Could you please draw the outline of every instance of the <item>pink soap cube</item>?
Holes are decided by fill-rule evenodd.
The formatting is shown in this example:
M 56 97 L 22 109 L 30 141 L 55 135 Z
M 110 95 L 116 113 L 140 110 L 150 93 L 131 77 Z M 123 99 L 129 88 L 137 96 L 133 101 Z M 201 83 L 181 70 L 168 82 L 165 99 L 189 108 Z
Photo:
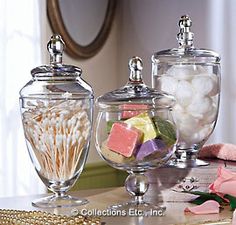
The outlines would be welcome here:
M 112 126 L 108 139 L 107 146 L 109 149 L 122 155 L 126 157 L 130 157 L 135 152 L 136 148 L 137 145 L 141 143 L 141 141 L 143 134 L 140 130 L 134 127 L 131 127 L 124 123 L 119 122 L 115 122 Z
M 127 119 L 138 115 L 144 111 L 142 110 L 148 109 L 148 105 L 140 104 L 124 104 L 119 107 L 123 110 L 125 111 L 122 111 L 121 118 L 123 119 Z

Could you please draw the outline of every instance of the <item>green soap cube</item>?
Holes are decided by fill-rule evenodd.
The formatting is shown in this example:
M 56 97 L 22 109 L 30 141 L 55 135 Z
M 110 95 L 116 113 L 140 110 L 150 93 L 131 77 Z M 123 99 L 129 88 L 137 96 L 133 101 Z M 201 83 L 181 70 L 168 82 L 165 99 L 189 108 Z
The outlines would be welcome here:
M 166 120 L 165 120 L 158 116 L 154 116 L 156 117 L 153 117 L 153 121 L 156 127 L 157 131 L 157 137 L 161 137 L 165 143 L 169 146 L 173 145 L 176 141 L 177 140 L 175 128 L 172 123 Z
M 114 122 L 117 122 L 113 120 L 110 121 L 108 121 L 107 124 L 106 129 L 108 134 L 109 134 L 111 129 Z

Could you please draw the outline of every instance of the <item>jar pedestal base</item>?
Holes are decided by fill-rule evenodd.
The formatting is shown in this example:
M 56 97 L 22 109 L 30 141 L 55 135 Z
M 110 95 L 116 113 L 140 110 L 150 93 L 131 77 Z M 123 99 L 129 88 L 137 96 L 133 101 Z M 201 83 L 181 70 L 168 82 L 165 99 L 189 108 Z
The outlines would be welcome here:
M 88 203 L 88 200 L 76 197 L 73 197 L 69 195 L 57 196 L 55 194 L 50 196 L 34 200 L 32 203 L 33 206 L 41 208 L 60 208 L 73 207 L 83 205 Z
M 181 168 L 194 168 L 202 166 L 208 166 L 209 164 L 209 163 L 203 160 L 197 159 L 197 155 L 200 149 L 198 148 L 193 148 L 183 149 L 177 148 L 175 155 L 176 157 L 169 161 L 168 166 L 172 167 Z

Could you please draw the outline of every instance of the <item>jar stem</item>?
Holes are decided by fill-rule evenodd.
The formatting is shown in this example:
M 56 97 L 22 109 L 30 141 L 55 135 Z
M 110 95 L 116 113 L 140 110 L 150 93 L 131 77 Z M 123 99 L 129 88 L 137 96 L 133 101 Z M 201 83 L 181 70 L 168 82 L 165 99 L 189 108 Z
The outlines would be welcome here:
M 144 202 L 144 195 L 147 191 L 149 186 L 148 179 L 143 173 L 131 172 L 133 173 L 130 173 L 125 182 L 125 186 L 130 195 L 134 197 L 134 202 L 136 205 L 143 204 Z

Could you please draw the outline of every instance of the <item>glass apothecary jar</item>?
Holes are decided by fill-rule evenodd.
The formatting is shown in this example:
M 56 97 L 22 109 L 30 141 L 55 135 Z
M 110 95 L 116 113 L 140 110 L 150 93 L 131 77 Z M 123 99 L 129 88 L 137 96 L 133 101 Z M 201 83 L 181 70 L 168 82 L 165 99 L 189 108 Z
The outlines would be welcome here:
M 158 211 L 158 215 L 163 215 L 165 208 L 144 201 L 143 197 L 148 189 L 148 181 L 144 174 L 148 170 L 153 169 L 162 165 L 168 161 L 175 151 L 175 145 L 177 141 L 177 134 L 175 125 L 171 113 L 171 109 L 175 101 L 173 97 L 164 93 L 160 93 L 153 89 L 145 85 L 142 79 L 142 71 L 143 67 L 142 60 L 138 57 L 133 57 L 129 62 L 130 75 L 128 83 L 124 86 L 116 90 L 107 93 L 97 98 L 96 105 L 99 110 L 95 125 L 95 144 L 99 154 L 111 166 L 118 169 L 127 171 L 129 174 L 125 182 L 126 191 L 134 198 L 129 202 L 123 203 L 111 206 L 112 209 L 127 210 L 130 208 L 135 208 L 140 210 L 145 213 L 152 209 Z
M 179 47 L 158 52 L 152 55 L 152 81 L 153 87 L 159 90 L 173 95 L 176 99 L 176 104 L 173 108 L 173 113 L 179 132 L 179 141 L 176 153 L 177 158 L 176 162 L 172 162 L 178 167 L 193 167 L 203 165 L 208 165 L 205 162 L 197 159 L 197 154 L 201 148 L 208 139 L 215 127 L 217 119 L 219 106 L 220 94 L 220 57 L 216 52 L 205 49 L 198 49 L 194 47 L 193 41 L 194 35 L 191 31 L 191 27 L 192 23 L 188 15 L 186 15 L 181 17 L 179 23 L 180 31 L 177 36 Z
M 47 46 L 50 57 L 50 65 L 39 66 L 31 71 L 32 79 L 20 90 L 20 103 L 24 132 L 28 150 L 31 160 L 39 176 L 48 189 L 55 193 L 51 196 L 35 200 L 32 204 L 38 207 L 64 207 L 80 205 L 87 203 L 87 200 L 74 197 L 67 195 L 66 192 L 73 186 L 83 169 L 87 157 L 91 136 L 93 105 L 93 90 L 81 77 L 82 69 L 71 65 L 66 65 L 62 63 L 62 58 L 64 47 L 64 43 L 59 35 L 53 35 Z

